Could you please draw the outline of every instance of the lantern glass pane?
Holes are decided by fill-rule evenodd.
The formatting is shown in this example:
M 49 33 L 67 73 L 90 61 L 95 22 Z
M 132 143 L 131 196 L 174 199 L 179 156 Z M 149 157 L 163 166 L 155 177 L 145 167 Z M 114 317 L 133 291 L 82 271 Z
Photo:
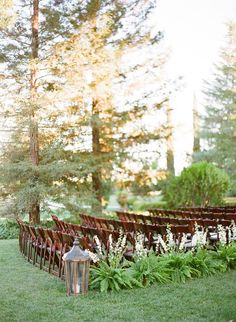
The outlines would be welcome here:
M 87 293 L 88 289 L 89 268 L 89 261 L 85 261 L 81 262 L 68 262 L 66 263 L 67 271 L 67 284 L 69 289 L 69 293 L 72 294 Z

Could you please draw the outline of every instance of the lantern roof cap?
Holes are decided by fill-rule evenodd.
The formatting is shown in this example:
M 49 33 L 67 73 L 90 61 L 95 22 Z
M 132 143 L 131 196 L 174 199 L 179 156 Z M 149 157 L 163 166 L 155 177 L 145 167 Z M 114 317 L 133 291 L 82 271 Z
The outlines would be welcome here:
M 72 261 L 77 262 L 86 261 L 90 260 L 89 254 L 85 251 L 82 250 L 79 246 L 79 239 L 76 237 L 73 243 L 73 246 L 70 251 L 64 254 L 63 259 L 65 261 Z

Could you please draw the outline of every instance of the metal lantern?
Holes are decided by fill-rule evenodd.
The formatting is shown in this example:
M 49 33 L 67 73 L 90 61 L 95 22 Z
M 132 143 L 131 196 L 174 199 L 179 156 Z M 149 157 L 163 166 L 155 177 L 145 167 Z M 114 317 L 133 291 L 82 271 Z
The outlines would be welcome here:
M 66 281 L 67 295 L 73 295 L 86 294 L 88 290 L 89 269 L 90 265 L 90 258 L 86 251 L 81 250 L 79 246 L 79 241 L 77 237 L 74 241 L 72 249 L 68 252 L 64 254 L 63 259 L 65 266 Z

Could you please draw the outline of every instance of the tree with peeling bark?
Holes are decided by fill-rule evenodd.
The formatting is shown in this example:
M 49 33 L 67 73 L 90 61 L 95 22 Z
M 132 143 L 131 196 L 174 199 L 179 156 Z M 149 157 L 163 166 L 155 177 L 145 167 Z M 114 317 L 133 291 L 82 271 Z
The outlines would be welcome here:
M 32 180 L 32 185 L 34 186 L 38 179 L 37 168 L 39 164 L 39 141 L 38 132 L 37 109 L 37 80 L 38 76 L 37 65 L 37 61 L 39 57 L 38 53 L 39 47 L 39 0 L 33 0 L 32 6 L 33 12 L 31 20 L 32 22 L 32 29 L 31 52 L 30 79 L 30 103 L 31 107 L 30 120 L 29 130 L 30 142 L 30 155 L 32 163 L 35 169 L 34 174 Z M 36 197 L 35 200 L 32 200 L 31 208 L 29 214 L 29 219 L 30 223 L 36 224 L 40 224 L 40 207 L 39 198 Z

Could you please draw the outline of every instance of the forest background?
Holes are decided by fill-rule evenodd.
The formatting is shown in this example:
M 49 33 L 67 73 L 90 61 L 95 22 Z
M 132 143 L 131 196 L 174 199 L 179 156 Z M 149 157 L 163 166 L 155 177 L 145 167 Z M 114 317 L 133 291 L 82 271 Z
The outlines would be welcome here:
M 31 222 L 38 223 L 42 212 L 50 212 L 52 204 L 62 205 L 71 215 L 85 209 L 97 214 L 101 213 L 112 194 L 123 190 L 132 195 L 150 196 L 161 190 L 162 182 L 175 174 L 175 120 L 173 98 L 185 85 L 181 74 L 170 77 L 168 63 L 171 59 L 171 52 L 165 43 L 165 33 L 157 27 L 155 19 L 159 2 L 139 0 L 119 1 L 45 1 L 21 1 L 15 2 L 2 0 L 1 35 L 1 115 L 4 125 L 1 130 L 7 140 L 2 144 L 0 176 L 1 194 L 4 201 L 3 214 L 28 214 Z M 213 78 L 205 87 L 205 111 L 201 118 L 196 97 L 188 108 L 191 112 L 191 136 L 193 152 L 186 154 L 185 162 L 191 163 L 200 160 L 212 162 L 230 174 L 232 181 L 231 195 L 235 194 L 235 174 L 232 149 L 235 137 L 235 23 L 231 21 L 227 26 L 227 38 Z

